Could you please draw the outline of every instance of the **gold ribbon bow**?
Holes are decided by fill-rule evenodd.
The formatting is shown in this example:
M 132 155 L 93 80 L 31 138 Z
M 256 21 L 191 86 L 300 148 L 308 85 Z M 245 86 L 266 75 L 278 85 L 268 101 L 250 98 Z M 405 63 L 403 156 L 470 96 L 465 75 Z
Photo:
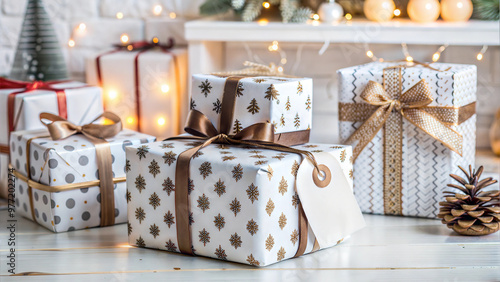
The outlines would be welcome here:
M 422 79 L 398 98 L 392 99 L 381 84 L 370 80 L 360 97 L 370 105 L 378 106 L 377 110 L 345 141 L 349 144 L 357 143 L 353 150 L 354 159 L 356 159 L 364 148 L 375 136 L 385 123 L 389 120 L 391 113 L 398 112 L 407 120 L 434 138 L 453 151 L 461 155 L 463 150 L 462 142 L 463 138 L 459 133 L 446 124 L 441 121 L 423 109 L 433 101 L 430 89 L 427 83 Z

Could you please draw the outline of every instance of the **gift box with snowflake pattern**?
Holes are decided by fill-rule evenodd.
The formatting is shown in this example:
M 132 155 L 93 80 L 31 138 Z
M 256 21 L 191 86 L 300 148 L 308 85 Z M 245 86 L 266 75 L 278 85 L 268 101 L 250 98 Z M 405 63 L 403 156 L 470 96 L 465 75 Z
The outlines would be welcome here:
M 296 175 L 303 156 L 296 154 L 256 148 L 247 148 L 218 144 L 211 144 L 197 153 L 190 162 L 189 199 L 190 210 L 189 219 L 193 253 L 197 255 L 259 266 L 269 265 L 292 257 L 296 254 L 299 243 L 299 198 L 295 190 Z M 179 252 L 177 233 L 175 201 L 175 173 L 179 154 L 200 143 L 189 140 L 175 140 L 127 147 L 127 162 L 130 166 L 127 175 L 128 225 L 129 243 L 136 246 L 175 252 Z M 326 152 L 339 161 L 341 169 L 352 188 L 351 146 L 343 146 L 307 144 L 292 147 L 313 152 Z M 305 253 L 310 253 L 314 246 L 315 236 L 309 227 Z
M 309 142 L 309 132 L 312 126 L 312 78 L 297 78 L 257 76 L 240 78 L 235 93 L 230 95 L 236 95 L 234 107 L 234 115 L 231 121 L 231 131 L 226 134 L 235 134 L 244 128 L 256 123 L 265 122 L 271 122 L 275 129 L 276 142 L 284 141 L 286 145 L 294 145 Z M 190 108 L 200 111 L 208 117 L 218 131 L 223 97 L 228 77 L 222 77 L 213 75 L 197 74 L 192 76 L 192 82 Z M 294 138 L 300 142 L 290 143 L 279 135 L 285 133 L 301 134 L 304 138 Z
M 52 187 L 56 190 L 60 187 L 70 184 L 99 180 L 95 146 L 91 141 L 81 134 L 73 135 L 63 140 L 52 141 L 46 130 L 37 130 L 35 131 L 18 131 L 11 134 L 10 154 L 12 167 L 20 174 L 28 177 L 33 181 Z M 77 189 L 54 191 L 45 191 L 34 188 L 29 189 L 26 181 L 19 178 L 16 181 L 16 213 L 33 221 L 33 214 L 37 223 L 54 232 L 63 232 L 100 226 L 101 197 L 99 186 Z M 126 146 L 155 142 L 156 138 L 152 136 L 129 130 L 123 130 L 114 137 L 107 139 L 112 155 L 112 165 L 113 177 L 116 179 L 124 177 L 126 168 L 125 155 Z M 126 199 L 126 183 L 122 181 L 114 184 L 115 224 L 123 223 L 127 220 Z M 29 176 L 27 176 L 27 157 L 30 163 Z M 30 141 L 29 151 L 27 151 L 27 141 Z M 30 207 L 34 208 L 33 213 Z

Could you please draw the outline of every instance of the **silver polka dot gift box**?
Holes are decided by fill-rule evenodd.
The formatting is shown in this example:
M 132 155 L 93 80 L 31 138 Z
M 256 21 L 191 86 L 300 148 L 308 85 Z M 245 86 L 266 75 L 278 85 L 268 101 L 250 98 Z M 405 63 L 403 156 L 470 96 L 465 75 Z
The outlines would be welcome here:
M 476 99 L 476 66 L 440 63 L 407 65 L 401 62 L 386 63 L 376 62 L 339 70 L 339 104 L 340 136 L 342 141 L 353 145 L 354 165 L 354 193 L 363 211 L 369 213 L 436 218 L 443 190 L 449 181 L 448 174 L 457 172 L 459 165 L 465 167 L 474 163 L 475 151 L 476 125 L 475 105 Z
M 20 175 L 16 181 L 16 213 L 22 216 L 32 220 L 54 232 L 62 232 L 101 226 L 101 193 L 98 180 L 99 176 L 95 144 L 82 134 L 76 134 L 62 140 L 53 141 L 46 130 L 37 131 L 20 131 L 12 133 L 10 147 L 11 165 Z M 127 220 L 126 201 L 126 187 L 124 179 L 127 166 L 125 160 L 125 146 L 154 142 L 156 137 L 125 129 L 113 137 L 106 139 L 111 155 L 111 164 L 114 183 L 114 189 L 112 195 L 114 206 L 114 224 L 123 223 Z M 83 184 L 91 182 L 98 182 L 92 186 L 78 189 L 78 184 Z M 30 185 L 26 182 L 28 176 Z
M 332 242 L 318 245 L 317 236 L 303 219 L 302 202 L 296 190 L 297 175 L 302 167 L 302 155 L 261 148 L 216 144 L 211 144 L 195 153 L 189 165 L 189 176 L 185 187 L 178 186 L 176 181 L 179 159 L 185 151 L 199 146 L 201 142 L 194 140 L 169 140 L 155 143 L 127 147 L 127 161 L 130 165 L 127 176 L 128 224 L 129 243 L 135 246 L 183 253 L 181 241 L 188 242 L 188 250 L 191 254 L 259 266 L 266 266 L 299 255 L 338 244 L 349 232 L 342 234 Z M 341 146 L 306 144 L 292 147 L 318 154 L 326 154 L 340 165 L 336 172 L 346 181 L 347 193 L 352 196 L 354 212 L 347 208 L 339 208 L 346 213 L 338 218 L 332 218 L 320 213 L 316 218 L 321 220 L 321 225 L 339 229 L 334 222 L 351 221 L 352 217 L 361 213 L 352 195 L 352 155 L 350 146 Z M 187 208 L 183 210 L 176 198 L 183 188 L 187 189 Z M 353 227 L 352 231 L 361 228 L 360 224 Z

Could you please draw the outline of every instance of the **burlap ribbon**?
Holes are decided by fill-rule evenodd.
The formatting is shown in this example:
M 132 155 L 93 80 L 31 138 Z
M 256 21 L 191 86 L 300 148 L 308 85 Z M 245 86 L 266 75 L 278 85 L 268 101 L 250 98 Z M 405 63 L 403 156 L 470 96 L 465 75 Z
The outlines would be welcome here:
M 405 119 L 451 150 L 462 156 L 463 149 L 463 136 L 450 126 L 459 124 L 475 114 L 475 102 L 463 107 L 436 107 L 428 106 L 433 100 L 431 91 L 424 78 L 402 94 L 402 83 L 401 66 L 384 68 L 384 85 L 370 80 L 360 97 L 367 103 L 365 104 L 340 103 L 340 121 L 365 122 L 347 139 L 346 144 L 354 144 L 353 155 L 354 161 L 381 129 L 384 128 L 384 209 L 386 214 L 402 214 L 401 191 L 403 120 Z
M 141 132 L 141 120 L 142 114 L 140 89 L 139 66 L 138 61 L 141 54 L 149 50 L 156 48 L 172 56 L 174 63 L 176 86 L 180 95 L 180 85 L 181 87 L 179 66 L 176 55 L 170 51 L 175 45 L 175 41 L 170 37 L 167 44 L 163 44 L 155 37 L 152 42 L 145 41 L 133 42 L 129 44 L 121 45 L 113 45 L 115 49 L 100 55 L 96 57 L 96 68 L 98 85 L 103 88 L 103 83 L 101 67 L 101 59 L 103 56 L 121 51 L 138 51 L 135 56 L 134 61 L 134 78 L 135 96 L 136 106 L 135 108 L 137 120 L 137 130 Z

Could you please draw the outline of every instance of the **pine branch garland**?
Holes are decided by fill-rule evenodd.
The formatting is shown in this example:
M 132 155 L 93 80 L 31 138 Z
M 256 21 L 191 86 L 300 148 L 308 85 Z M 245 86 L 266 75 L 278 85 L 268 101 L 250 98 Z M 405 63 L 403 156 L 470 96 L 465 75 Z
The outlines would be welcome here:
M 248 0 L 248 3 L 246 4 L 242 14 L 242 17 L 243 21 L 249 22 L 255 20 L 261 13 L 262 4 L 262 0 Z
M 297 23 L 302 23 L 308 20 L 310 17 L 313 11 L 308 8 L 302 7 L 297 9 L 296 9 L 290 21 L 290 22 Z
M 226 12 L 231 9 L 232 5 L 232 0 L 211 0 L 204 2 L 200 7 L 200 14 L 205 15 L 212 15 L 221 14 Z
M 499 0 L 472 0 L 473 4 L 473 13 L 472 17 L 477 19 L 486 20 L 499 20 L 500 10 L 500 5 Z
M 241 10 L 244 6 L 245 4 L 245 0 L 232 0 L 231 4 L 233 9 L 237 10 Z

